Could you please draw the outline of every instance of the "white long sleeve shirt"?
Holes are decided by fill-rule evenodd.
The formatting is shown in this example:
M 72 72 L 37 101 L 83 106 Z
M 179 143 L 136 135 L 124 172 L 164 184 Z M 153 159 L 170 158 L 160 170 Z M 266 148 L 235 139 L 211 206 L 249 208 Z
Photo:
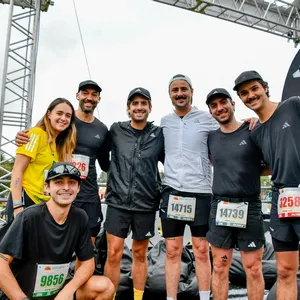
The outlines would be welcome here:
M 164 185 L 168 185 L 177 190 L 186 192 L 203 193 L 212 193 L 212 169 L 209 161 L 208 152 L 207 140 L 209 132 L 219 128 L 218 124 L 209 113 L 193 107 L 182 119 L 174 112 L 163 117 L 161 121 L 165 142 L 164 182 Z

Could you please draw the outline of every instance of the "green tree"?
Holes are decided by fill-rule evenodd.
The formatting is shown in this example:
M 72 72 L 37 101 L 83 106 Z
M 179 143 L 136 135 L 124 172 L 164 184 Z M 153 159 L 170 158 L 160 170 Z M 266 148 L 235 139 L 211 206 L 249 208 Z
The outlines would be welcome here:
M 0 198 L 5 197 L 9 194 L 5 192 L 3 192 L 9 189 L 11 179 L 11 175 L 7 172 L 11 172 L 12 169 L 14 164 L 14 159 L 7 159 L 5 155 L 1 152 L 0 155 Z

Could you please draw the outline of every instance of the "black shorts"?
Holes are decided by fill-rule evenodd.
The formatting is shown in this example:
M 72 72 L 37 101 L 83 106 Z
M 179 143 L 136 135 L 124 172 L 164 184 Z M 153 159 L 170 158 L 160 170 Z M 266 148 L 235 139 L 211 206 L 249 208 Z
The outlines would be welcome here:
M 191 193 L 178 191 L 168 186 L 164 186 L 162 196 L 162 201 L 160 207 L 160 216 L 163 224 L 164 219 L 174 220 L 167 217 L 167 212 L 169 200 L 169 195 L 175 195 L 185 197 L 195 197 L 196 201 L 195 216 L 194 221 L 177 221 L 186 225 L 193 226 L 208 225 L 209 214 L 210 210 L 210 206 L 212 198 L 212 195 L 208 193 Z M 175 235 L 178 236 L 180 235 Z
M 283 252 L 294 251 L 298 251 L 299 249 L 299 242 L 297 239 L 291 242 L 285 242 L 278 240 L 277 239 L 272 237 L 272 242 L 274 249 L 275 252 Z
M 73 202 L 73 205 L 84 210 L 87 214 L 89 218 L 88 225 L 89 226 L 92 237 L 96 237 L 100 230 L 102 219 L 103 221 L 103 215 L 101 209 L 101 202 L 97 203 L 96 203 L 75 202 L 77 201 Z
M 276 240 L 293 244 L 295 242 L 299 243 L 300 237 L 300 218 L 284 218 L 280 219 L 278 218 L 277 209 L 277 204 L 279 193 L 277 192 L 273 192 L 272 195 L 272 206 L 270 220 L 270 225 L 269 227 L 271 236 L 276 239 Z M 275 249 L 275 245 L 274 247 L 274 251 Z
M 150 238 L 154 236 L 154 227 L 156 212 L 147 212 L 131 211 L 108 206 L 106 213 L 106 219 L 104 224 L 104 228 L 107 232 L 111 234 L 125 239 L 130 231 L 132 229 L 132 238 L 135 240 L 145 240 Z
M 224 226 L 216 226 L 216 219 L 217 205 L 218 201 L 214 199 L 212 202 L 212 206 L 210 215 L 209 230 L 206 237 L 209 243 L 214 246 L 219 248 L 226 249 L 231 249 L 237 247 L 243 251 L 251 251 L 259 249 L 264 245 L 265 241 L 263 219 L 263 215 L 261 211 L 261 204 L 259 203 L 253 206 L 249 203 L 246 228 L 240 228 Z
M 168 218 L 166 219 L 161 219 L 162 229 L 162 234 L 164 238 L 179 237 L 183 236 L 184 234 L 185 227 L 187 223 L 179 220 L 176 220 Z M 206 235 L 208 231 L 208 224 L 204 224 L 206 225 L 190 226 L 191 236 L 194 237 L 206 237 Z

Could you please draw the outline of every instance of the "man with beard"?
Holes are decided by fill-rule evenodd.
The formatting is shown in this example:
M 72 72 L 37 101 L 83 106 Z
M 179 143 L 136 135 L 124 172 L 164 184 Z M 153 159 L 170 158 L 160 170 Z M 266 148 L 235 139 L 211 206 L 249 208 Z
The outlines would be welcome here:
M 272 171 L 273 192 L 272 197 L 272 204 L 270 224 L 270 231 L 275 252 L 277 264 L 277 283 L 276 300 L 293 300 L 297 299 L 297 274 L 299 263 L 300 217 L 300 157 L 299 159 L 300 147 L 299 131 L 300 125 L 300 97 L 292 97 L 282 102 L 276 103 L 270 101 L 269 86 L 256 71 L 245 71 L 236 78 L 234 89 L 244 104 L 258 115 L 259 121 L 251 133 L 251 137 L 263 153 L 265 161 Z
M 261 210 L 260 191 L 260 180 L 262 153 L 250 138 L 249 124 L 237 121 L 234 114 L 235 104 L 227 90 L 220 88 L 215 88 L 208 94 L 206 102 L 212 115 L 220 125 L 219 129 L 210 133 L 208 139 L 209 152 L 214 169 L 213 176 L 213 199 L 211 205 L 209 231 L 206 238 L 211 245 L 213 260 L 212 289 L 214 300 L 226 300 L 228 296 L 229 269 L 232 261 L 233 248 L 238 247 L 240 251 L 243 265 L 246 275 L 248 299 L 253 300 L 262 300 L 264 295 L 264 281 L 262 271 L 262 260 L 264 240 L 263 219 Z
M 95 82 L 91 80 L 87 80 L 80 83 L 76 94 L 76 98 L 79 102 L 79 106 L 75 113 L 75 124 L 77 132 L 77 140 L 72 161 L 75 166 L 80 170 L 82 181 L 81 188 L 73 204 L 85 210 L 89 218 L 89 226 L 91 233 L 93 243 L 100 229 L 101 222 L 103 218 L 102 214 L 97 181 L 96 162 L 97 159 L 102 170 L 107 172 L 109 164 L 109 152 L 104 141 L 105 141 L 108 131 L 106 126 L 94 116 L 94 111 L 101 99 L 100 94 L 102 90 L 100 86 Z M 23 132 L 19 132 L 16 138 L 16 144 L 19 146 L 29 141 L 29 136 Z
M 181 258 L 185 225 L 189 225 L 191 230 L 193 251 L 196 264 L 196 272 L 201 300 L 209 300 L 210 294 L 210 280 L 211 268 L 209 256 L 209 246 L 206 238 L 211 198 L 212 172 L 208 156 L 207 139 L 209 132 L 218 128 L 218 124 L 209 113 L 199 110 L 192 105 L 193 90 L 191 80 L 185 75 L 179 74 L 172 77 L 169 83 L 169 95 L 175 109 L 173 113 L 163 117 L 161 121 L 165 142 L 164 184 L 160 209 L 163 235 L 166 239 L 166 248 L 167 252 L 165 265 L 166 277 L 167 300 L 176 300 L 181 270 Z
M 0 287 L 5 294 L 0 290 L 0 299 L 5 300 L 11 299 L 62 300 L 80 299 L 85 300 L 112 300 L 114 290 L 113 285 L 108 278 L 101 276 L 93 276 L 95 265 L 93 248 L 88 227 L 88 216 L 81 210 L 71 205 L 80 188 L 80 172 L 71 164 L 62 162 L 54 164 L 49 171 L 46 180 L 45 187 L 50 196 L 50 200 L 43 204 L 31 206 L 19 213 L 4 237 L 0 244 Z M 75 252 L 78 259 L 78 263 L 76 271 L 72 279 L 67 281 L 69 267 Z
M 142 300 L 145 285 L 147 277 L 147 257 L 148 241 L 154 234 L 154 225 L 156 212 L 159 206 L 161 185 L 158 167 L 158 161 L 164 162 L 164 143 L 162 129 L 147 121 L 152 108 L 150 92 L 142 87 L 137 87 L 130 92 L 127 101 L 127 112 L 131 120 L 123 122 L 117 122 L 112 125 L 109 132 L 111 147 L 111 158 L 105 199 L 108 206 L 104 226 L 107 233 L 108 250 L 104 273 L 113 283 L 117 291 L 120 278 L 120 262 L 122 257 L 125 239 L 131 228 L 133 241 L 132 246 L 133 261 L 132 268 L 132 274 L 134 290 L 134 300 Z

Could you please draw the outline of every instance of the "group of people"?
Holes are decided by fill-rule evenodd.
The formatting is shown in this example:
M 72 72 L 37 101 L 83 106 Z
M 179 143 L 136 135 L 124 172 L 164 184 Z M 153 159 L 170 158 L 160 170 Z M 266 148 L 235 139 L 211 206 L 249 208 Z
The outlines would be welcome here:
M 300 124 L 300 97 L 293 97 L 280 103 L 270 102 L 269 86 L 256 71 L 244 71 L 235 80 L 234 90 L 245 105 L 256 113 L 259 118 L 257 124 L 239 122 L 234 115 L 235 103 L 229 92 L 223 88 L 215 88 L 206 96 L 207 112 L 192 106 L 194 90 L 190 78 L 182 74 L 173 75 L 167 88 L 175 111 L 162 118 L 160 127 L 147 120 L 152 108 L 151 93 L 140 86 L 131 91 L 127 99 L 127 111 L 130 121 L 114 123 L 109 130 L 92 114 L 100 99 L 101 87 L 91 79 L 80 83 L 76 95 L 79 104 L 78 111 L 65 99 L 60 98 L 53 101 L 41 121 L 27 133 L 19 133 L 16 140 L 19 146 L 12 174 L 11 192 L 8 205 L 15 219 L 0 244 L 0 275 L 0 287 L 3 292 L 2 299 L 28 299 L 39 297 L 46 299 L 113 299 L 120 281 L 120 266 L 125 239 L 131 229 L 133 238 L 132 251 L 133 256 L 132 273 L 135 300 L 142 300 L 147 276 L 147 252 L 149 239 L 154 235 L 154 225 L 157 209 L 161 218 L 162 230 L 166 243 L 166 261 L 165 265 L 167 300 L 176 300 L 181 270 L 181 258 L 185 226 L 190 226 L 200 300 L 208 300 L 212 289 L 213 299 L 226 300 L 228 295 L 228 275 L 234 247 L 239 247 L 247 279 L 248 299 L 253 300 L 264 299 L 264 282 L 262 271 L 263 246 L 265 242 L 260 197 L 260 175 L 272 174 L 273 191 L 270 227 L 277 263 L 278 276 L 277 287 L 277 300 L 297 300 L 297 272 L 299 264 L 300 214 L 300 158 L 300 142 L 297 138 L 297 129 Z M 107 236 L 107 259 L 103 276 L 92 276 L 94 267 L 92 244 L 100 228 L 102 217 L 96 178 L 95 160 L 108 175 L 105 201 L 108 205 L 104 226 Z M 66 274 L 73 251 L 78 258 L 74 277 L 67 283 Z M 159 161 L 164 164 L 164 181 L 162 186 L 158 166 Z M 210 247 L 213 255 L 213 269 L 211 277 Z M 21 212 L 24 208 L 39 203 L 43 204 L 29 208 Z

